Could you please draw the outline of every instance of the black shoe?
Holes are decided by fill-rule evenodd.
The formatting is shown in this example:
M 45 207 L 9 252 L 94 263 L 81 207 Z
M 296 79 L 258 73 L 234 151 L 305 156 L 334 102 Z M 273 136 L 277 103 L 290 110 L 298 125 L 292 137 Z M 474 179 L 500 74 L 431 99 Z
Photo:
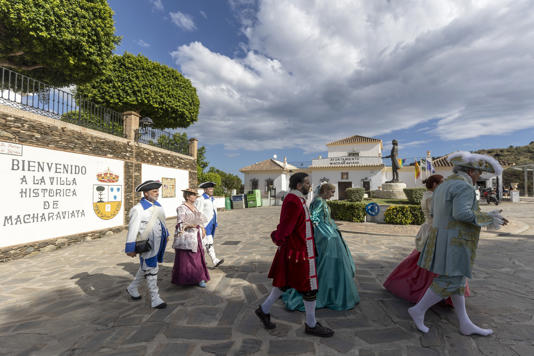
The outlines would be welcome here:
M 164 302 L 160 304 L 154 307 L 154 308 L 159 309 L 165 309 L 167 306 L 168 305 Z
M 311 328 L 305 322 L 305 333 L 308 334 L 321 337 L 330 337 L 334 335 L 334 331 L 331 329 L 327 327 L 323 327 L 319 322 L 317 322 L 315 327 Z
M 268 314 L 264 313 L 260 305 L 255 311 L 255 313 L 263 324 L 266 330 L 267 329 L 274 329 L 276 326 L 276 324 L 272 323 L 270 320 L 270 314 Z
M 129 289 L 126 289 L 127 293 L 133 301 L 134 300 L 140 300 L 142 298 L 141 295 L 140 295 L 136 297 L 131 295 L 129 291 L 127 290 Z
M 224 258 L 222 259 L 220 259 L 218 263 L 214 266 L 215 268 L 219 266 L 224 263 Z

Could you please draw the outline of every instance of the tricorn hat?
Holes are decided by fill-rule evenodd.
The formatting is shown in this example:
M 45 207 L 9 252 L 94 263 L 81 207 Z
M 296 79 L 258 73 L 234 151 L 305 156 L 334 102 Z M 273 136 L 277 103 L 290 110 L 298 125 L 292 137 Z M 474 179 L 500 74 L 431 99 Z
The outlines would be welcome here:
M 162 183 L 158 181 L 154 180 L 147 180 L 136 187 L 135 190 L 137 192 L 143 192 L 155 189 L 159 189 L 161 187 Z
M 212 182 L 204 182 L 199 185 L 199 188 L 208 188 L 215 187 L 216 185 L 216 183 Z
M 455 166 L 469 168 L 491 173 L 496 175 L 500 175 L 502 173 L 503 169 L 497 160 L 490 156 L 486 155 L 472 153 L 464 151 L 459 151 L 451 154 L 447 157 L 448 161 L 452 163 Z
M 186 192 L 196 194 L 194 195 L 199 195 L 197 189 L 193 188 L 186 188 L 188 189 L 183 189 L 182 192 Z

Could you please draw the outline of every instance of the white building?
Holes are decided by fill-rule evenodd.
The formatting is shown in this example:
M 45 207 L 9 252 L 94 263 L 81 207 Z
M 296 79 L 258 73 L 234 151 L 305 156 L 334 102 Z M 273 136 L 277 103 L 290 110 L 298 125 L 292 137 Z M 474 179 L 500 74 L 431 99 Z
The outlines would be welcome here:
M 254 189 L 259 189 L 262 193 L 262 197 L 265 198 L 268 196 L 268 190 L 274 188 L 276 197 L 279 198 L 289 191 L 289 176 L 293 173 L 298 170 L 297 167 L 287 163 L 287 158 L 284 158 L 284 162 L 271 158 L 248 166 L 240 169 L 240 172 L 244 173 L 244 191 L 247 192 Z
M 345 199 L 345 189 L 359 187 L 363 188 L 368 192 L 372 190 L 376 190 L 386 181 L 385 176 L 385 167 L 382 160 L 382 140 L 355 135 L 347 138 L 332 142 L 327 144 L 328 154 L 326 158 L 319 157 L 316 159 L 312 160 L 312 165 L 308 168 L 312 177 L 312 185 L 315 186 L 326 180 L 336 186 L 336 192 L 333 199 Z
M 332 199 L 345 199 L 345 189 L 350 188 L 364 188 L 367 193 L 374 190 L 379 190 L 382 184 L 392 179 L 392 170 L 390 166 L 385 166 L 382 158 L 383 154 L 382 140 L 355 135 L 347 138 L 332 142 L 327 144 L 328 154 L 325 158 L 320 156 L 312 161 L 311 165 L 304 169 L 300 169 L 287 163 L 286 158 L 283 163 L 274 159 L 269 159 L 243 168 L 239 171 L 245 174 L 245 192 L 253 189 L 252 185 L 256 184 L 256 189 L 261 189 L 263 197 L 267 197 L 267 185 L 271 182 L 275 189 L 278 198 L 289 191 L 289 176 L 298 171 L 303 171 L 310 175 L 312 183 L 312 189 L 323 181 L 328 181 L 336 186 L 336 193 Z M 423 187 L 422 181 L 430 174 L 422 170 L 420 177 L 415 179 L 415 166 L 404 166 L 399 169 L 399 180 L 406 184 L 406 188 Z M 452 164 L 447 161 L 447 154 L 433 161 L 436 174 L 440 174 L 446 177 L 452 174 Z M 482 176 L 479 185 L 484 186 L 495 186 L 497 181 L 502 182 L 502 176 L 497 178 L 489 178 Z

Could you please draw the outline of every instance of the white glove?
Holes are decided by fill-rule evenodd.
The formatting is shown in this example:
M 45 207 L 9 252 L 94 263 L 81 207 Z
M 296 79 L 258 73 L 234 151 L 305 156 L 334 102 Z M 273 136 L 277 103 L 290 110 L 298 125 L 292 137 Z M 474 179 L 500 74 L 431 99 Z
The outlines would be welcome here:
M 488 213 L 492 218 L 493 220 L 491 224 L 487 226 L 488 231 L 489 230 L 499 230 L 504 223 L 505 222 L 505 218 L 501 215 L 499 214 L 503 211 L 501 210 L 493 210 Z

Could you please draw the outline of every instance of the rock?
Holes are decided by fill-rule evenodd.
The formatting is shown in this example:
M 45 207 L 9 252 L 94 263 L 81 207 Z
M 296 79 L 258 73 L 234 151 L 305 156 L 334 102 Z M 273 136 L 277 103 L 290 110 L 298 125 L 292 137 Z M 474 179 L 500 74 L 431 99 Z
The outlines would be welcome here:
M 109 236 L 114 235 L 114 232 L 112 231 L 108 231 L 103 235 L 105 236 Z
M 46 252 L 48 252 L 53 251 L 57 249 L 57 246 L 53 245 L 49 245 L 44 247 L 39 251 Z
M 35 251 L 35 248 L 33 247 L 30 247 L 26 248 L 25 252 L 27 253 L 31 253 Z
M 67 243 L 68 243 L 68 239 L 62 238 L 60 238 L 55 241 L 55 245 L 63 245 Z

